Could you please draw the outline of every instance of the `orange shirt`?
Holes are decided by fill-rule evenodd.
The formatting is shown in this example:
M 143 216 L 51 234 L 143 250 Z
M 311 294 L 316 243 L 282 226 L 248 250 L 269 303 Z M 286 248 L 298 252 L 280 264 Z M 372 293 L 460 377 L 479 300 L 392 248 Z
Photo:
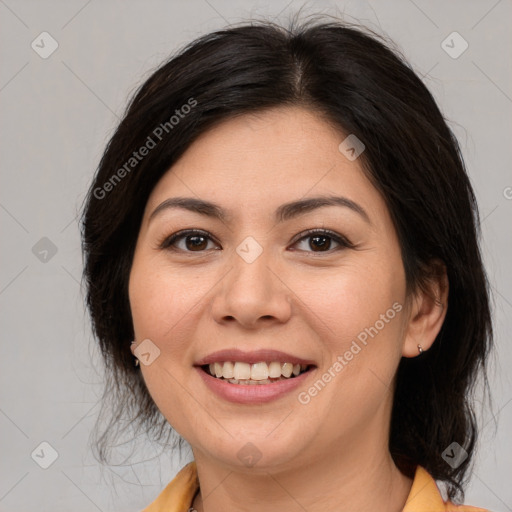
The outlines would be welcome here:
M 458 505 L 444 501 L 434 480 L 424 468 L 417 466 L 412 487 L 402 512 L 490 512 L 484 509 L 463 505 Z M 143 510 L 143 512 L 189 512 L 195 495 L 199 487 L 196 465 L 194 461 L 184 467 L 164 489 L 153 503 Z

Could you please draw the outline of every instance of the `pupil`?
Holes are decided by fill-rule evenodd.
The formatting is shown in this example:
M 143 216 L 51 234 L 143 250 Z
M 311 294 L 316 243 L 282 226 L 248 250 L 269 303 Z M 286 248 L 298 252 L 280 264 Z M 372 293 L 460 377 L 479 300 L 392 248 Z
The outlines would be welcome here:
M 203 236 L 199 236 L 195 235 L 196 236 L 191 236 L 187 237 L 187 248 L 190 249 L 204 249 L 206 244 L 205 243 L 205 238 L 207 238 Z M 192 240 L 191 244 L 189 242 Z
M 316 236 L 311 238 L 310 246 L 313 250 L 314 248 L 313 243 L 318 246 L 322 249 L 328 249 L 330 244 L 328 240 L 329 240 L 329 236 Z M 322 242 L 318 242 L 319 240 L 323 240 L 323 244 Z

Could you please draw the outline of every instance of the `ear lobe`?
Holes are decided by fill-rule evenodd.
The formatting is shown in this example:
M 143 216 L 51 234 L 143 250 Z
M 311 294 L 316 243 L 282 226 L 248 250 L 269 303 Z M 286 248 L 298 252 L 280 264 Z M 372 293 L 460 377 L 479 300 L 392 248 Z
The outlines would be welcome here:
M 428 350 L 434 342 L 442 326 L 446 316 L 448 301 L 449 284 L 445 265 L 440 260 L 436 260 L 431 265 L 429 274 L 423 285 L 419 285 L 411 301 L 410 316 L 403 344 L 402 353 L 404 357 L 415 357 Z

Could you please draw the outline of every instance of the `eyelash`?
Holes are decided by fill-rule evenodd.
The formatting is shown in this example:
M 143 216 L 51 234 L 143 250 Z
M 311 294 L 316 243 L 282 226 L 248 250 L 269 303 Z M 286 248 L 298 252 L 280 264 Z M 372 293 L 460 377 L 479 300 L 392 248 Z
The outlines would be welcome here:
M 292 243 L 294 245 L 303 240 L 318 235 L 330 238 L 340 245 L 339 247 L 325 251 L 302 251 L 317 254 L 331 254 L 336 251 L 346 248 L 354 248 L 355 246 L 345 237 L 333 231 L 326 229 L 311 229 L 298 233 L 296 241 Z M 193 229 L 189 229 L 176 232 L 159 243 L 159 248 L 175 251 L 180 251 L 191 254 L 206 252 L 206 250 L 198 251 L 191 251 L 179 249 L 171 246 L 179 239 L 192 235 L 199 235 L 214 241 L 213 235 L 205 231 Z

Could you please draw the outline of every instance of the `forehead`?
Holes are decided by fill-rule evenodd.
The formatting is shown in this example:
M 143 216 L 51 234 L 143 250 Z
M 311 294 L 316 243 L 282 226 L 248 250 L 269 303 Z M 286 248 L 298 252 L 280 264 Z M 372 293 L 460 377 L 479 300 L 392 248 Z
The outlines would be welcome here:
M 221 204 L 227 211 L 249 210 L 254 213 L 266 209 L 276 209 L 280 204 L 302 198 L 324 194 L 342 195 L 365 205 L 365 209 L 378 213 L 385 205 L 379 194 L 367 178 L 358 159 L 351 161 L 338 148 L 347 136 L 314 113 L 298 107 L 285 107 L 239 116 L 223 121 L 197 138 L 182 156 L 162 178 L 153 191 L 148 202 L 147 210 L 151 211 L 161 202 L 172 196 L 193 196 Z

